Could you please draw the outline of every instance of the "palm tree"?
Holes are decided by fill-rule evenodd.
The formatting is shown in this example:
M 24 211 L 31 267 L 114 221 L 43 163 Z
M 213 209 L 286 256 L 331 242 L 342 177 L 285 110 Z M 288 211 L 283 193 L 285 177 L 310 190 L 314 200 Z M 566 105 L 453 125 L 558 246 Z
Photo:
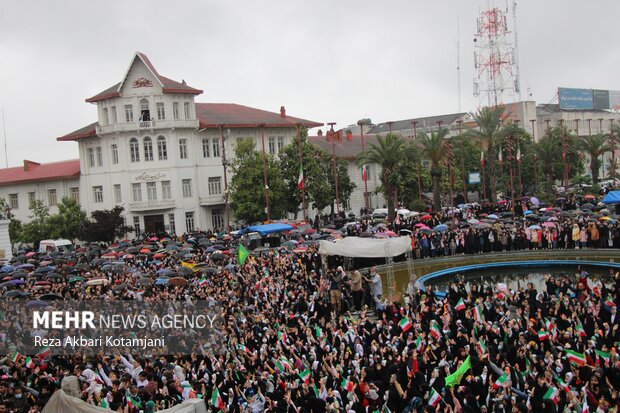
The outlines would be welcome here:
M 399 169 L 403 161 L 408 157 L 413 156 L 412 152 L 396 134 L 389 134 L 384 137 L 379 136 L 376 143 L 370 144 L 366 151 L 359 154 L 356 160 L 357 165 L 361 167 L 368 164 L 376 164 L 381 167 L 381 171 L 380 178 L 384 195 L 387 201 L 388 211 L 388 218 L 391 222 L 395 216 L 396 191 L 398 186 Z
M 616 145 L 617 141 L 620 137 L 620 124 L 613 123 L 610 128 L 610 132 L 608 135 L 610 148 L 612 153 L 612 158 L 610 166 L 608 175 L 611 179 L 615 179 L 617 176 L 617 161 L 615 155 Z
M 599 174 L 600 162 L 599 157 L 612 149 L 608 141 L 608 136 L 603 134 L 597 134 L 595 135 L 580 136 L 577 142 L 577 149 L 588 154 L 590 158 L 590 168 L 593 185 L 598 185 L 599 179 Z
M 485 107 L 471 114 L 479 128 L 466 131 L 466 135 L 479 141 L 481 145 L 481 149 L 487 152 L 485 156 L 489 178 L 490 196 L 492 202 L 496 202 L 496 170 L 497 146 L 509 132 L 506 128 L 504 122 L 505 115 L 504 113 L 505 109 L 499 106 L 495 107 Z
M 557 138 L 557 134 L 548 131 L 533 147 L 535 154 L 542 165 L 542 172 L 545 177 L 547 195 L 551 198 L 553 195 L 553 182 L 558 170 L 558 164 L 562 159 L 562 144 L 561 140 Z
M 441 165 L 445 159 L 446 155 L 446 137 L 448 134 L 448 130 L 443 127 L 438 130 L 430 133 L 430 135 L 426 133 L 418 133 L 417 137 L 421 150 L 421 155 L 423 158 L 431 161 L 431 169 L 430 169 L 433 187 L 433 210 L 438 212 L 441 208 L 440 187 L 441 169 Z

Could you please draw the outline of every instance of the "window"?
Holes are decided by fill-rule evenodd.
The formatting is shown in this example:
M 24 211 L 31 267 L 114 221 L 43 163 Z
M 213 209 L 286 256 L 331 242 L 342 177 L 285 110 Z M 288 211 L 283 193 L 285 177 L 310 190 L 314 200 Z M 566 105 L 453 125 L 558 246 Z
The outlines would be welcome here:
M 10 209 L 18 209 L 19 207 L 19 199 L 18 194 L 14 193 L 15 194 L 9 194 L 9 205 Z
M 150 117 L 149 103 L 147 99 L 141 99 L 140 102 L 140 121 L 143 122 L 147 122 L 151 120 Z
M 70 190 L 70 198 L 73 200 L 77 203 L 79 203 L 79 187 L 71 187 Z
M 190 232 L 194 231 L 194 212 L 186 212 L 185 215 L 186 232 Z
M 165 160 L 167 160 L 167 145 L 165 137 L 161 136 L 159 136 L 157 140 L 158 150 L 158 158 L 160 161 Z
M 29 209 L 32 209 L 36 200 L 36 193 L 34 192 L 29 192 L 28 195 L 29 205 Z
M 212 195 L 217 195 L 222 193 L 221 178 L 222 177 L 209 177 L 208 180 L 208 184 L 209 194 Z
M 130 141 L 130 158 L 131 162 L 138 162 L 140 161 L 139 148 L 138 140 L 136 138 L 132 138 Z
M 173 116 L 174 120 L 178 120 L 179 118 L 179 102 L 173 102 Z
M 182 182 L 182 194 L 184 198 L 188 198 L 192 196 L 191 179 L 183 179 Z
M 184 118 L 186 119 L 190 119 L 190 103 L 188 102 L 184 102 Z
M 125 114 L 126 122 L 133 122 L 134 120 L 133 109 L 132 105 L 126 105 L 124 106 L 125 110 Z
M 114 188 L 113 186 L 114 192 L 114 201 L 116 204 L 120 204 L 122 201 L 121 185 L 119 184 L 114 184 Z
M 213 157 L 220 157 L 220 149 L 219 140 L 214 138 L 212 141 Z
M 140 220 L 139 216 L 134 216 L 133 219 L 133 224 L 136 236 L 141 234 L 140 222 Z
M 282 136 L 278 136 L 277 139 L 277 149 L 278 153 L 282 151 L 284 147 L 284 137 Z
M 203 138 L 202 141 L 202 145 L 203 157 L 206 158 L 210 157 L 210 139 L 208 138 Z
M 111 147 L 112 164 L 118 164 L 119 162 L 118 147 L 116 144 L 112 144 Z
M 157 195 L 156 182 L 148 182 L 146 183 L 147 191 L 147 199 L 150 201 L 155 200 L 157 199 Z
M 224 227 L 224 213 L 223 209 L 217 208 L 216 209 L 212 209 L 212 223 L 213 229 L 219 229 Z
M 88 155 L 89 163 L 89 167 L 94 167 L 95 165 L 95 159 L 94 148 L 88 148 Z
M 57 194 L 56 189 L 51 189 L 49 190 L 48 191 L 48 206 L 52 207 L 57 205 Z
M 101 186 L 93 186 L 93 191 L 94 203 L 102 203 L 103 201 L 103 187 Z
M 150 137 L 145 137 L 143 140 L 144 153 L 144 157 L 145 161 L 153 161 L 153 148 L 152 141 Z
M 274 155 L 276 154 L 276 138 L 272 136 L 271 135 L 268 139 L 268 150 L 269 154 Z
M 103 117 L 102 121 L 103 125 L 108 125 L 109 123 L 108 108 L 104 108 L 103 111 Z
M 97 166 L 101 167 L 102 165 L 103 167 L 103 162 L 102 147 L 98 146 L 100 147 L 96 147 L 96 152 Z
M 162 102 L 158 102 L 157 104 L 156 102 L 157 115 L 157 119 L 160 120 L 165 120 L 165 110 L 164 103 Z
M 187 139 L 180 139 L 179 142 L 179 147 L 180 159 L 187 159 L 188 156 L 187 151 Z
M 172 197 L 171 192 L 171 188 L 170 181 L 163 181 L 161 182 L 162 192 L 162 199 L 171 199 Z
M 175 216 L 172 212 L 171 214 L 168 214 L 169 222 L 169 233 L 172 234 L 176 234 Z
M 110 118 L 111 124 L 116 124 L 117 122 L 117 117 L 116 108 L 115 106 L 111 106 L 110 109 Z
M 132 186 L 132 198 L 134 202 L 140 202 L 142 201 L 141 184 L 139 183 L 133 183 Z

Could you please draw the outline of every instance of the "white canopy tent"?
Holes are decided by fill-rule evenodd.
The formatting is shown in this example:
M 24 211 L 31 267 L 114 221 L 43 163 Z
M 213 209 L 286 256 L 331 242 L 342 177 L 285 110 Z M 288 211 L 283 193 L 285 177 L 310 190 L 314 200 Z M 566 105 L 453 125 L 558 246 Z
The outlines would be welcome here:
M 333 242 L 321 240 L 319 246 L 319 253 L 325 255 L 338 255 L 346 257 L 359 258 L 379 258 L 394 257 L 408 252 L 412 250 L 410 237 L 403 237 L 379 239 L 355 237 L 349 237 Z

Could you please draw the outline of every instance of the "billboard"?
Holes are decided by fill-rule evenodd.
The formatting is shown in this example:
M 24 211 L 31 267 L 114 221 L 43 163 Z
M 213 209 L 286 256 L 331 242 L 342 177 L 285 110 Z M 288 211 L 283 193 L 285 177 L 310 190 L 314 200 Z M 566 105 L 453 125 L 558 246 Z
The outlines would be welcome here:
M 480 184 L 481 182 L 481 176 L 480 172 L 470 172 L 469 175 L 469 184 Z
M 601 110 L 610 109 L 610 104 L 609 100 L 610 92 L 607 90 L 597 90 L 592 90 L 593 100 L 593 108 Z
M 582 110 L 593 109 L 593 94 L 591 89 L 558 88 L 558 94 L 560 109 L 577 110 Z
M 620 91 L 609 91 L 609 103 L 610 109 L 616 110 L 620 110 Z

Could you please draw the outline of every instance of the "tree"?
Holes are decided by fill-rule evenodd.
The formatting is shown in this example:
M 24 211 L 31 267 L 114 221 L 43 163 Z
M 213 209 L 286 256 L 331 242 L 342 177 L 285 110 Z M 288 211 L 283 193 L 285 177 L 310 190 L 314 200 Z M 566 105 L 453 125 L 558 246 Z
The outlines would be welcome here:
M 444 128 L 441 128 L 428 134 L 423 132 L 418 134 L 416 138 L 419 143 L 421 150 L 421 154 L 424 159 L 431 161 L 431 167 L 430 171 L 433 187 L 433 210 L 437 211 L 441 210 L 440 178 L 441 178 L 442 172 L 441 166 L 445 159 L 446 155 L 446 137 L 448 134 L 448 130 Z
M 253 223 L 259 221 L 265 221 L 267 217 L 265 201 L 265 188 L 263 182 L 263 163 L 262 156 L 255 148 L 255 142 L 251 139 L 243 139 L 236 144 L 235 159 L 231 167 L 233 175 L 230 186 L 231 205 L 236 218 L 247 223 Z M 270 219 L 283 218 L 287 210 L 286 185 L 282 177 L 279 160 L 271 155 L 267 155 L 267 173 L 269 192 Z
M 388 220 L 393 221 L 395 214 L 396 191 L 398 187 L 399 169 L 400 169 L 404 159 L 413 156 L 412 152 L 396 134 L 389 134 L 384 137 L 378 136 L 376 143 L 372 143 L 368 149 L 357 156 L 356 163 L 361 167 L 366 164 L 377 164 L 381 169 L 380 178 L 384 195 L 387 201 L 388 211 Z
M 553 181 L 563 167 L 563 165 L 557 161 L 562 159 L 562 143 L 556 134 L 549 131 L 534 145 L 534 152 L 542 166 L 542 174 L 544 175 L 546 184 L 546 193 L 550 199 L 553 195 Z
M 123 215 L 124 208 L 120 206 L 116 206 L 110 210 L 98 210 L 91 213 L 91 219 L 87 220 L 84 225 L 83 230 L 79 238 L 88 242 L 95 242 L 99 241 L 111 243 L 118 238 L 124 237 L 126 233 L 135 231 L 133 227 L 127 225 Z
M 32 243 L 35 248 L 38 247 L 39 242 L 44 239 L 49 238 L 50 234 L 49 216 L 49 208 L 40 200 L 35 200 L 31 206 L 32 214 L 29 216 L 30 220 L 28 223 L 22 225 L 21 233 L 19 239 L 21 242 Z
M 589 155 L 590 159 L 590 170 L 593 184 L 598 185 L 599 181 L 600 157 L 612 149 L 608 141 L 608 136 L 601 134 L 597 134 L 595 135 L 588 135 L 579 137 L 577 141 L 577 147 L 580 151 Z
M 466 132 L 467 135 L 480 141 L 481 148 L 485 153 L 486 171 L 488 174 L 488 179 L 490 191 L 490 198 L 492 202 L 496 202 L 497 195 L 496 180 L 496 168 L 497 148 L 499 144 L 508 133 L 505 127 L 504 120 L 505 116 L 503 107 L 485 107 L 471 114 L 479 128 L 477 129 L 471 129 Z
M 74 199 L 65 196 L 57 206 L 59 211 L 58 213 L 49 217 L 50 234 L 50 238 L 63 238 L 73 240 L 79 237 L 82 232 L 87 219 L 87 214 Z

